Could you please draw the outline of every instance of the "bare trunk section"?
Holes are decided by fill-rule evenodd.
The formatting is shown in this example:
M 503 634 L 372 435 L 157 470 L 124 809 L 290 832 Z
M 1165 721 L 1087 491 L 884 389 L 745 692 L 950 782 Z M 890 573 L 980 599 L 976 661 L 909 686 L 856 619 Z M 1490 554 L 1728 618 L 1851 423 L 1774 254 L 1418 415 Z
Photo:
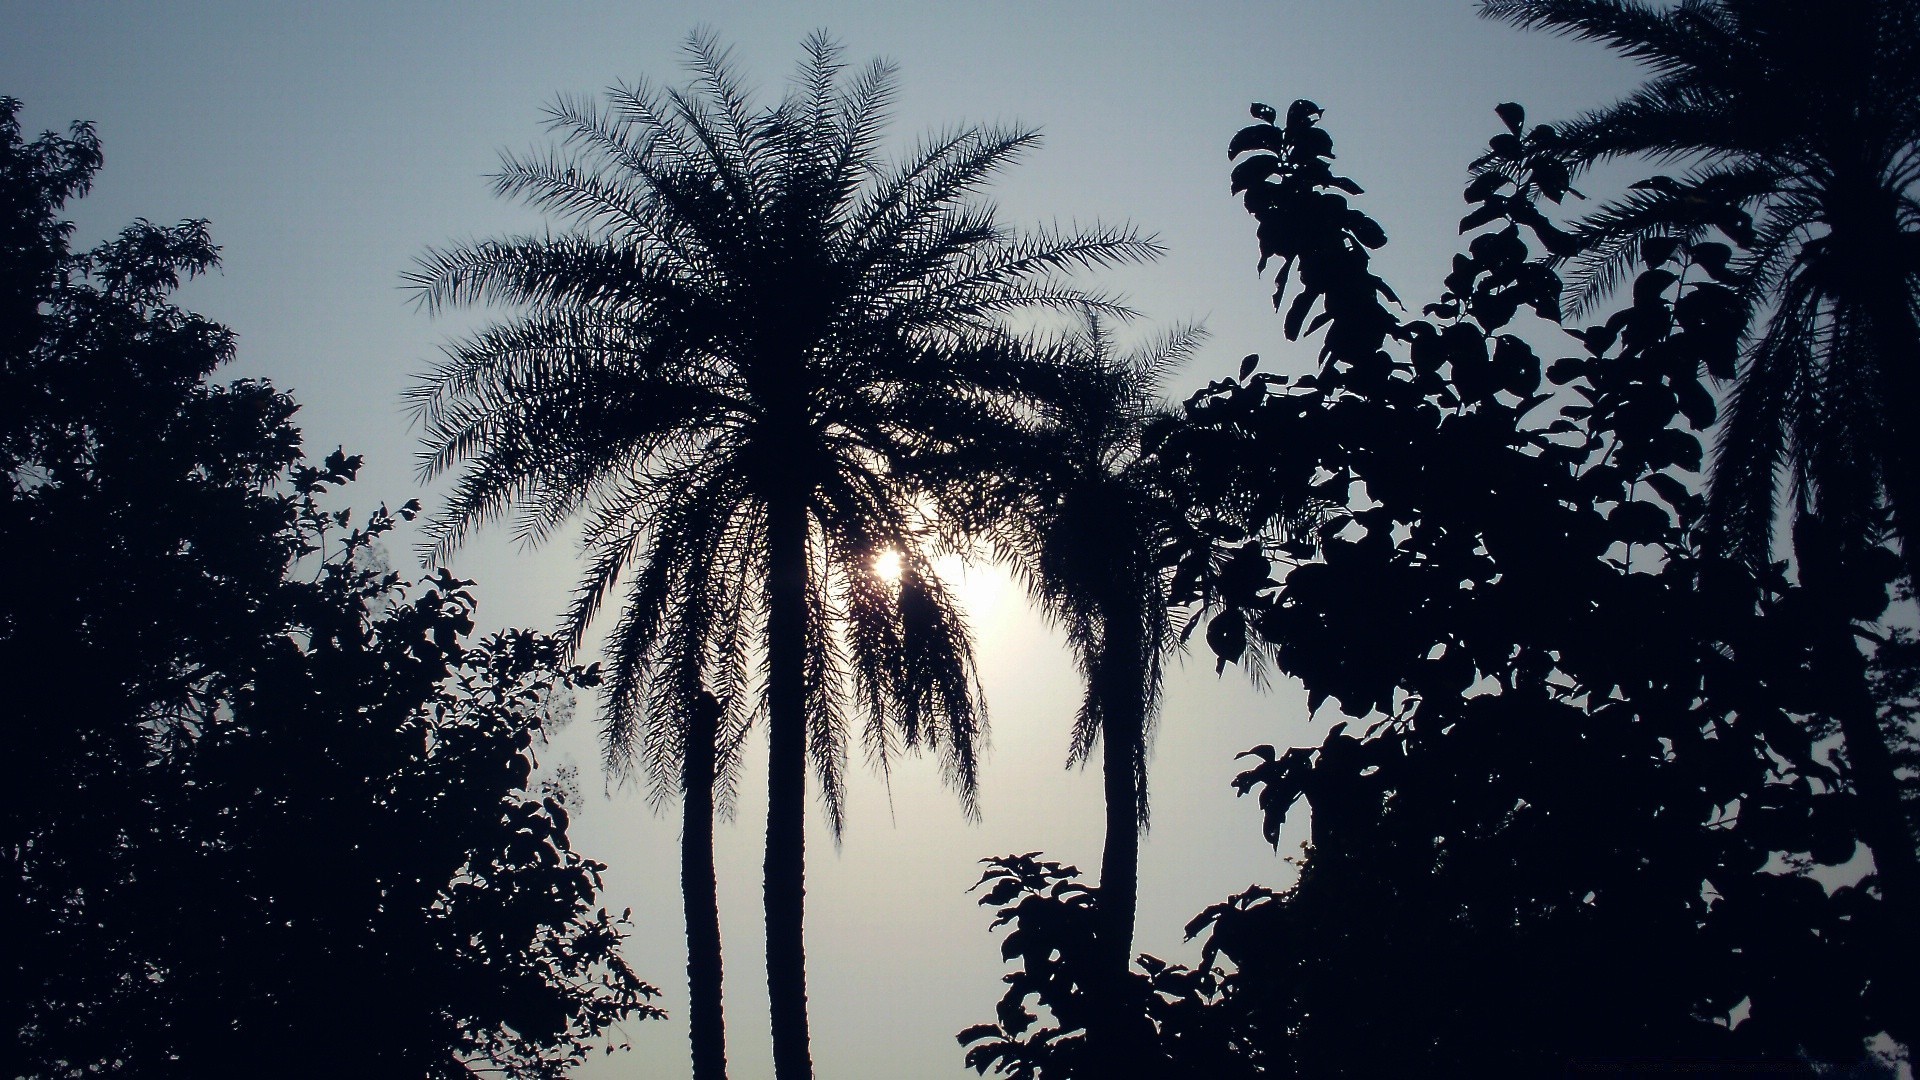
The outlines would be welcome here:
M 1101 963 L 1110 978 L 1125 979 L 1132 956 L 1132 939 L 1137 903 L 1140 839 L 1139 830 L 1140 806 L 1135 771 L 1141 733 L 1136 716 L 1115 716 L 1110 703 L 1102 735 L 1106 831 L 1100 871 Z
M 1882 923 L 1887 946 L 1874 982 L 1883 984 L 1883 1001 L 1914 1001 L 1920 979 L 1920 859 L 1902 810 L 1895 765 L 1879 721 L 1878 705 L 1871 691 L 1867 657 L 1860 651 L 1850 614 L 1835 601 L 1849 591 L 1832 580 L 1845 574 L 1843 550 L 1810 532 L 1811 543 L 1798 543 L 1803 585 L 1828 600 L 1816 644 L 1815 665 L 1822 682 L 1833 689 L 1833 712 L 1839 723 L 1852 785 L 1861 809 L 1859 835 L 1871 851 L 1885 910 Z M 1920 1028 L 1911 1017 L 1888 1009 L 1889 1034 L 1911 1049 L 1920 1037 Z
M 1877 165 L 1870 161 L 1848 161 L 1836 170 L 1828 216 L 1831 252 L 1827 270 L 1834 275 L 1833 291 L 1839 304 L 1864 318 L 1876 368 L 1876 383 L 1883 409 L 1876 430 L 1864 434 L 1874 442 L 1882 460 L 1882 483 L 1893 512 L 1894 531 L 1911 584 L 1920 591 L 1920 451 L 1916 450 L 1911 410 L 1920 390 L 1920 322 L 1916 321 L 1913 286 L 1908 269 L 1912 262 L 1910 238 L 1902 225 L 1899 194 L 1888 187 Z
M 681 875 L 688 947 L 689 1013 L 693 1080 L 726 1080 L 726 1067 L 722 983 L 722 955 L 713 849 L 714 823 L 715 743 L 718 732 L 719 707 L 704 695 L 690 718 L 683 772 L 684 816 L 681 856 Z
M 1142 697 L 1144 657 L 1138 616 L 1124 609 L 1108 615 L 1099 667 L 1103 781 L 1105 800 L 1105 834 L 1098 894 L 1099 916 L 1097 969 L 1092 988 L 1097 1005 L 1098 1026 L 1087 1032 L 1107 1075 L 1149 1077 L 1158 1073 L 1151 1061 L 1154 1049 L 1141 1007 L 1129 991 L 1133 936 L 1137 904 L 1143 790 L 1138 775 L 1142 765 L 1146 705 Z
M 769 796 L 764 875 L 768 983 L 776 1080 L 811 1080 L 803 927 L 806 729 L 804 676 L 807 575 L 807 525 L 805 505 L 797 493 L 781 491 L 770 497 L 768 512 L 769 559 L 767 645 L 768 680 Z
M 1867 167 L 1855 177 L 1867 194 L 1852 197 L 1846 213 L 1834 219 L 1832 241 L 1850 293 L 1865 315 L 1878 366 L 1878 386 L 1885 409 L 1877 430 L 1885 495 L 1893 513 L 1893 526 L 1909 585 L 1920 594 L 1920 453 L 1916 452 L 1912 407 L 1920 388 L 1920 321 L 1916 321 L 1911 282 L 1905 270 L 1911 261 L 1894 194 L 1885 187 L 1877 170 Z M 1903 812 L 1895 764 L 1867 680 L 1866 661 L 1846 624 L 1844 639 L 1834 645 L 1849 697 L 1838 718 L 1856 790 L 1865 811 L 1861 832 L 1871 851 L 1889 913 L 1891 954 L 1884 973 L 1888 1002 L 1920 1000 L 1920 843 Z M 1920 1043 L 1920 1013 L 1898 1010 L 1888 1032 L 1911 1051 Z

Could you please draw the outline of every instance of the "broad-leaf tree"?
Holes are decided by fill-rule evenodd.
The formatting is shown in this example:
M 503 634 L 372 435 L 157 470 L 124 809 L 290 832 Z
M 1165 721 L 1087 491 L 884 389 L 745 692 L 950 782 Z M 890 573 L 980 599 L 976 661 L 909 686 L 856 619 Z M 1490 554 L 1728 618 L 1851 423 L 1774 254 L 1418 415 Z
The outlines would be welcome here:
M 1715 365 L 1715 376 L 1733 381 L 1728 418 L 1716 452 L 1712 505 L 1731 541 L 1758 565 L 1768 561 L 1783 471 L 1831 526 L 1865 533 L 1882 498 L 1892 502 L 1902 538 L 1920 509 L 1916 435 L 1898 404 L 1913 395 L 1920 349 L 1914 306 L 1920 285 L 1920 6 L 1908 0 L 1871 0 L 1825 7 L 1765 0 L 1696 0 L 1659 6 L 1635 0 L 1487 0 L 1482 16 L 1601 43 L 1648 69 L 1650 80 L 1623 100 L 1556 126 L 1556 154 L 1575 170 L 1616 157 L 1641 157 L 1696 165 L 1683 177 L 1654 177 L 1579 222 L 1573 263 L 1577 299 L 1589 305 L 1622 277 L 1648 239 L 1696 240 L 1727 227 L 1744 250 L 1713 249 L 1699 269 L 1733 288 L 1740 306 L 1766 308 L 1764 324 L 1736 366 L 1729 355 Z M 1910 576 L 1920 562 L 1920 543 L 1903 544 Z
M 1168 466 L 1191 477 L 1196 513 L 1233 523 L 1214 548 L 1261 571 L 1218 573 L 1207 593 L 1271 660 L 1349 716 L 1317 749 L 1261 750 L 1237 786 L 1259 795 L 1270 840 L 1298 799 L 1311 804 L 1313 845 L 1300 883 L 1283 897 L 1248 893 L 1195 921 L 1237 966 L 1236 989 L 1263 1003 L 1274 1070 L 1303 1076 L 1364 1072 L 1353 1046 L 1391 1048 L 1400 1071 L 1448 1072 L 1471 1063 L 1520 1075 L 1623 1056 L 1843 1060 L 1859 1057 L 1863 1039 L 1901 1022 L 1893 971 L 1875 960 L 1897 929 L 1867 883 L 1826 890 L 1806 871 L 1849 861 L 1866 826 L 1857 790 L 1817 741 L 1845 709 L 1821 607 L 1842 596 L 1850 619 L 1874 620 L 1886 609 L 1892 563 L 1869 561 L 1800 587 L 1717 554 L 1704 540 L 1701 436 L 1717 418 L 1705 367 L 1737 341 L 1738 325 L 1689 317 L 1690 297 L 1717 287 L 1689 270 L 1716 253 L 1709 238 L 1641 249 L 1627 304 L 1598 325 L 1571 331 L 1581 349 L 1546 363 L 1517 333 L 1523 312 L 1558 320 L 1560 283 L 1526 242 L 1563 243 L 1534 202 L 1562 190 L 1553 131 L 1521 132 L 1518 109 L 1502 107 L 1510 130 L 1492 149 L 1510 165 L 1469 185 L 1471 239 L 1422 318 L 1401 318 L 1367 261 L 1383 232 L 1352 207 L 1312 108 L 1296 106 L 1286 125 L 1256 124 L 1234 139 L 1247 208 L 1259 221 L 1261 258 L 1278 260 L 1289 338 L 1326 325 L 1317 372 L 1297 378 L 1259 375 L 1197 395 L 1188 406 L 1195 429 Z
M 0 916 L 9 937 L 0 984 L 0 1040 L 6 1076 L 208 1076 L 259 1067 L 294 1076 L 330 1075 L 345 1067 L 380 1075 L 461 1076 L 478 1067 L 522 1077 L 559 1077 L 619 1021 L 652 1016 L 651 991 L 620 959 L 621 921 L 593 908 L 601 867 L 570 850 L 561 802 L 530 784 L 533 746 L 588 672 L 561 667 L 555 642 L 521 633 L 473 644 L 470 592 L 450 576 L 413 586 L 381 568 L 374 544 L 397 520 L 382 509 L 359 529 L 319 500 L 354 474 L 359 461 L 338 451 L 316 466 L 304 463 L 291 400 L 263 383 L 209 381 L 233 350 L 232 332 L 170 303 L 178 282 L 217 263 L 205 223 L 136 224 L 88 253 L 71 252 L 62 207 L 85 190 L 102 158 L 91 128 L 25 141 L 9 99 L 0 103 L 0 303 L 8 307 L 0 356 L 0 559 L 10 575 L 0 603 L 0 677 L 9 688 L 11 774 L 0 810 Z M 352 1062 L 290 1049 L 343 1045 L 353 1044 Z
M 955 128 L 927 139 L 895 163 L 882 158 L 880 134 L 894 91 L 893 69 L 879 62 L 846 79 L 836 45 L 815 36 L 787 96 L 770 108 L 750 102 L 726 56 L 706 37 L 690 41 L 694 86 L 662 90 L 643 84 L 610 92 L 604 104 L 565 100 L 552 112 L 561 150 L 506 162 L 497 187 L 571 223 L 573 232 L 475 244 L 429 254 L 413 277 L 429 308 L 497 301 L 515 314 L 459 344 L 417 389 L 429 449 L 426 474 L 458 473 L 449 509 L 437 519 L 435 554 L 445 555 L 483 522 L 511 513 L 523 538 L 540 539 L 582 517 L 589 562 L 565 622 L 576 645 L 606 600 L 617 595 L 605 733 L 610 764 L 640 763 L 662 787 L 679 782 L 691 715 L 704 689 L 726 705 L 729 738 L 764 708 L 770 756 L 765 892 L 775 1069 L 783 1080 L 810 1075 L 802 930 L 805 781 L 809 760 L 834 832 L 841 828 L 843 764 L 856 709 L 867 754 L 882 766 L 900 748 L 935 747 L 970 813 L 982 720 L 966 627 L 952 595 L 931 569 L 913 456 L 996 429 L 1022 376 L 1008 356 L 1008 315 L 1032 308 L 1115 312 L 1114 304 L 1062 280 L 1063 271 L 1151 257 L 1158 249 L 1126 227 L 1015 236 L 974 195 L 1038 139 L 1030 129 Z M 899 552 L 899 578 L 878 572 L 877 555 Z
M 1920 581 L 1920 435 L 1909 403 L 1920 397 L 1920 3 L 1896 0 L 1814 5 L 1770 0 L 1694 0 L 1658 6 L 1638 0 L 1487 0 L 1483 16 L 1598 42 L 1646 67 L 1651 78 L 1628 97 L 1559 126 L 1556 154 L 1575 168 L 1627 155 L 1691 164 L 1682 177 L 1657 176 L 1586 216 L 1575 231 L 1578 296 L 1590 300 L 1618 280 L 1644 244 L 1708 241 L 1696 270 L 1720 284 L 1695 292 L 1681 318 L 1735 322 L 1756 314 L 1756 330 L 1740 355 L 1722 353 L 1711 372 L 1731 386 L 1715 452 L 1710 495 L 1711 518 L 1726 543 L 1759 567 L 1769 562 L 1783 480 L 1792 486 L 1791 514 L 1821 519 L 1813 531 L 1831 552 L 1795 551 L 1803 565 L 1856 560 L 1878 542 L 1888 509 L 1910 581 Z M 1885 887 L 1915 925 L 1920 915 L 1920 840 L 1901 818 L 1894 766 L 1874 721 L 1865 688 L 1857 688 L 1841 723 L 1863 797 L 1871 807 L 1869 841 Z M 1920 938 L 1908 939 L 1906 966 L 1920 965 Z M 1714 229 L 1724 229 L 1740 250 L 1712 242 Z M 1842 663 L 1850 680 L 1864 673 L 1863 660 Z

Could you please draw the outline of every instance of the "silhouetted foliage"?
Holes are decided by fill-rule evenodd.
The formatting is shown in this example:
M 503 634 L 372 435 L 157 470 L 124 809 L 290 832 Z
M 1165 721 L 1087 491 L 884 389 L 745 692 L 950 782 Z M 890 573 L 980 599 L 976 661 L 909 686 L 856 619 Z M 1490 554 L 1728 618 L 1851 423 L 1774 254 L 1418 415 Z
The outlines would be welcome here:
M 469 584 L 444 573 L 412 586 L 380 568 L 375 541 L 417 508 L 380 509 L 360 528 L 320 497 L 353 478 L 360 460 L 337 451 L 315 466 L 303 461 L 292 401 L 262 382 L 209 383 L 232 352 L 232 333 L 169 302 L 180 281 L 217 264 L 204 221 L 163 228 L 141 221 L 89 253 L 70 253 L 61 208 L 85 190 L 101 156 L 90 128 L 23 141 L 15 101 L 0 102 L 0 292 L 11 309 L 0 367 L 7 413 L 0 417 L 0 559 L 9 579 L 0 607 L 0 680 L 8 687 L 11 767 L 0 815 L 0 917 L 9 940 L 0 990 L 7 1076 L 207 1076 L 262 1069 L 283 1075 L 455 1076 L 483 1062 L 516 1077 L 558 1077 L 619 1020 L 653 1015 L 650 989 L 619 959 L 620 920 L 592 909 L 601 867 L 570 850 L 559 794 L 529 790 L 534 745 L 594 672 L 560 666 L 555 642 L 519 631 L 473 644 Z
M 683 775 L 689 715 L 707 688 L 727 710 L 725 751 L 764 704 L 770 760 L 765 889 L 775 1068 L 782 1080 L 810 1076 L 803 947 L 805 781 L 810 762 L 833 831 L 839 833 L 851 712 L 864 713 L 863 748 L 880 769 L 900 750 L 938 750 L 946 777 L 972 812 L 978 741 L 985 727 L 964 618 L 930 563 L 934 538 L 911 466 L 918 454 L 990 434 L 1017 379 L 1008 315 L 1018 311 L 1122 312 L 1116 304 L 1065 281 L 1067 271 L 1152 257 L 1159 249 L 1124 226 L 1017 236 L 975 194 L 1038 140 L 1030 129 L 957 129 L 928 139 L 897 163 L 882 162 L 880 133 L 894 94 L 894 69 L 879 62 L 846 79 L 838 45 L 814 35 L 788 95 L 770 109 L 752 104 L 725 53 L 707 36 L 688 42 L 694 86 L 661 92 L 645 84 L 609 92 L 607 105 L 562 101 L 552 119 L 567 148 L 543 157 L 507 159 L 497 187 L 572 222 L 577 232 L 482 243 L 427 255 L 413 279 L 430 309 L 496 300 L 516 310 L 502 322 L 455 347 L 415 391 L 432 474 L 460 470 L 453 503 L 434 533 L 442 552 L 491 519 L 511 513 L 523 538 L 541 540 L 583 516 L 590 563 L 566 618 L 575 645 L 603 603 L 624 586 L 625 602 L 611 637 L 605 739 L 609 764 L 623 770 L 638 762 L 669 797 Z M 875 558 L 888 550 L 901 556 L 899 580 L 880 573 Z
M 1758 566 L 1767 563 L 1784 478 L 1834 526 L 1864 536 L 1890 502 L 1903 537 L 1920 499 L 1920 436 L 1897 403 L 1914 398 L 1920 337 L 1914 306 L 1920 294 L 1920 201 L 1920 5 L 1911 0 L 1859 0 L 1834 6 L 1764 0 L 1700 0 L 1658 5 L 1639 0 L 1484 0 L 1482 16 L 1599 43 L 1644 67 L 1649 79 L 1625 98 L 1558 126 L 1559 157 L 1574 170 L 1611 158 L 1637 156 L 1692 166 L 1682 176 L 1652 176 L 1578 221 L 1570 250 L 1577 301 L 1587 307 L 1629 274 L 1643 244 L 1705 241 L 1712 254 L 1694 265 L 1726 288 L 1699 292 L 1693 307 L 1736 322 L 1756 314 L 1756 332 L 1736 367 L 1731 349 L 1709 370 L 1732 385 L 1710 486 L 1712 510 L 1728 541 Z M 1908 570 L 1920 564 L 1916 543 L 1906 544 Z M 1710 238 L 1717 230 L 1736 243 L 1738 253 Z
M 1234 1029 L 1241 1019 L 1221 1001 L 1231 991 L 1219 968 L 1190 969 L 1143 955 L 1117 991 L 1098 939 L 1104 929 L 1096 889 L 1079 884 L 1077 869 L 1028 854 L 981 860 L 989 866 L 977 888 L 988 887 L 978 902 L 998 909 L 991 926 L 1009 928 L 1002 940 L 1002 956 L 1023 966 L 1004 978 L 1009 988 L 996 1007 L 996 1022 L 969 1027 L 958 1034 L 968 1068 L 1022 1080 L 1061 1077 L 1126 1076 L 1186 1080 L 1233 1080 L 1260 1075 L 1252 1053 Z M 1097 1033 L 1116 1025 L 1103 1012 L 1114 1011 L 1147 1035 L 1128 1040 L 1133 1057 L 1118 1064 L 1097 1042 Z
M 1873 661 L 1874 698 L 1879 710 L 1884 735 L 1898 772 L 1900 801 L 1906 826 L 1914 835 L 1920 835 L 1920 639 L 1908 628 L 1896 628 L 1876 645 Z
M 1627 154 L 1691 166 L 1682 176 L 1652 176 L 1578 221 L 1574 234 L 1572 276 L 1578 301 L 1590 303 L 1621 279 L 1644 246 L 1689 244 L 1696 268 L 1714 279 L 1689 296 L 1690 317 L 1755 330 L 1707 359 L 1714 378 L 1728 381 L 1725 420 L 1716 433 L 1708 507 L 1709 545 L 1729 547 L 1757 567 L 1769 563 L 1784 489 L 1789 519 L 1817 515 L 1822 555 L 1793 544 L 1798 561 L 1869 558 L 1891 527 L 1911 581 L 1920 576 L 1920 431 L 1907 404 L 1920 396 L 1920 15 L 1915 0 L 1861 0 L 1833 6 L 1763 0 L 1698 0 L 1659 6 L 1641 0 L 1485 0 L 1481 15 L 1600 43 L 1646 68 L 1649 80 L 1619 102 L 1589 112 L 1558 128 L 1559 155 L 1574 168 Z M 1840 725 L 1865 811 L 1864 834 L 1905 938 L 1887 943 L 1913 978 L 1905 995 L 1920 1001 L 1920 839 L 1903 818 L 1893 760 L 1872 718 L 1854 645 L 1837 629 L 1829 674 L 1848 683 Z M 1898 1032 L 1910 1044 L 1920 1038 L 1918 1007 Z M 1710 239 L 1716 229 L 1740 249 Z
M 1258 360 L 1194 395 L 1157 456 L 1209 543 L 1176 554 L 1182 600 L 1209 606 L 1208 644 L 1223 663 L 1274 664 L 1348 715 L 1317 748 L 1255 748 L 1235 787 L 1258 798 L 1270 842 L 1300 801 L 1311 807 L 1312 837 L 1297 884 L 1278 892 L 1257 887 L 1207 909 L 1187 929 L 1206 940 L 1195 972 L 1143 958 L 1143 971 L 1191 988 L 1208 1042 L 1162 1040 L 1173 1070 L 1221 1053 L 1270 1076 L 1541 1075 L 1643 1062 L 1853 1062 L 1907 1007 L 1882 946 L 1898 934 L 1874 876 L 1810 872 L 1851 862 L 1865 822 L 1849 764 L 1830 738 L 1848 701 L 1849 624 L 1881 617 L 1899 562 L 1884 548 L 1827 563 L 1817 583 L 1750 569 L 1703 546 L 1700 434 L 1717 416 L 1702 370 L 1730 347 L 1728 323 L 1699 315 L 1717 285 L 1690 270 L 1720 253 L 1702 238 L 1644 247 L 1627 307 L 1571 334 L 1582 348 L 1548 363 L 1513 330 L 1522 309 L 1558 319 L 1560 280 L 1529 252 L 1528 234 L 1552 251 L 1566 242 L 1534 204 L 1567 191 L 1551 129 L 1526 130 L 1516 105 L 1467 193 L 1471 239 L 1422 317 L 1402 320 L 1368 261 L 1385 232 L 1347 199 L 1359 186 L 1330 172 L 1332 145 L 1311 102 L 1296 102 L 1283 123 L 1259 122 L 1233 138 L 1234 186 L 1258 220 L 1262 267 L 1280 261 L 1275 301 L 1290 340 L 1324 329 L 1318 371 L 1297 378 L 1258 371 Z M 1075 1076 L 1053 1029 L 1034 1029 L 1012 991 L 996 1025 L 966 1032 L 975 1068 Z M 1004 864 L 998 903 L 1020 932 L 1077 896 L 1064 873 Z M 1026 983 L 1037 958 L 1010 946 L 1029 966 L 1009 980 L 1061 1016 L 1060 991 Z

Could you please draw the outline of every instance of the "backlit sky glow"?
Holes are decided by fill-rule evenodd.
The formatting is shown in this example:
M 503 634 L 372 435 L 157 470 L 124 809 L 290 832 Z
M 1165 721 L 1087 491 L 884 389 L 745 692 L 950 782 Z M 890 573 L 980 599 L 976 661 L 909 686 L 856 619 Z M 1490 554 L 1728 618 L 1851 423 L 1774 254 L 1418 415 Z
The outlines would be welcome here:
M 310 453 L 341 445 L 368 458 L 353 504 L 420 498 L 401 390 L 472 317 L 428 318 L 410 306 L 399 276 L 428 245 L 544 228 L 541 218 L 488 194 L 498 150 L 546 146 L 540 111 L 560 93 L 592 93 L 622 80 L 683 81 L 678 45 L 696 25 L 713 27 L 769 102 L 779 93 L 807 32 L 823 26 L 845 42 L 851 62 L 886 55 L 901 68 L 894 145 L 952 124 L 1018 122 L 1041 127 L 1046 143 L 992 189 L 1008 223 L 1133 221 L 1171 249 L 1160 263 L 1102 277 L 1156 323 L 1204 319 L 1212 337 L 1175 391 L 1182 396 L 1260 351 L 1274 370 L 1306 370 L 1313 350 L 1285 345 L 1255 264 L 1252 222 L 1228 194 L 1225 144 L 1253 101 L 1316 100 L 1341 156 L 1337 167 L 1369 189 L 1360 201 L 1394 239 L 1376 266 L 1412 307 L 1431 299 L 1455 245 L 1463 167 L 1496 129 L 1493 105 L 1515 99 L 1544 121 L 1617 98 L 1635 73 L 1597 49 L 1479 21 L 1467 0 L 1277 0 L 1267 3 L 647 3 L 90 3 L 9 0 L 0 10 L 0 94 L 21 98 L 29 131 L 97 121 L 108 159 L 92 195 L 73 209 L 83 247 L 134 219 L 210 218 L 225 270 L 182 291 L 182 302 L 239 332 L 239 358 L 226 377 L 262 377 L 295 394 Z M 970 887 L 982 856 L 1037 850 L 1090 869 L 1099 863 L 1101 812 L 1098 774 L 1061 769 L 1080 689 L 1068 655 L 999 572 L 979 567 L 963 574 L 992 722 L 992 749 L 981 775 L 984 822 L 968 826 L 928 760 L 898 766 L 890 788 L 856 770 L 844 843 L 836 852 L 818 814 L 809 822 L 808 956 L 815 1070 L 838 1080 L 967 1076 L 954 1033 L 991 1017 L 1004 967 Z M 1179 928 L 1201 908 L 1253 883 L 1284 883 L 1297 828 L 1273 852 L 1260 837 L 1257 807 L 1232 797 L 1233 754 L 1259 743 L 1318 743 L 1322 730 L 1290 683 L 1257 694 L 1237 669 L 1216 678 L 1208 657 L 1175 662 L 1152 762 L 1152 830 L 1143 846 L 1137 949 L 1191 962 Z M 635 1051 L 591 1064 L 580 1077 L 686 1077 L 684 957 L 677 876 L 677 818 L 653 814 L 640 790 L 601 783 L 589 700 L 546 759 L 579 766 L 583 795 L 572 830 L 575 849 L 608 864 L 606 906 L 635 911 L 629 959 L 677 1019 L 629 1026 Z M 755 742 L 744 767 L 737 821 L 718 830 L 730 1062 L 737 1080 L 770 1076 L 759 904 L 764 758 Z M 497 529 L 462 551 L 454 570 L 479 582 L 482 627 L 553 626 L 576 573 L 570 542 L 521 552 Z M 405 539 L 391 549 L 396 566 L 410 564 Z

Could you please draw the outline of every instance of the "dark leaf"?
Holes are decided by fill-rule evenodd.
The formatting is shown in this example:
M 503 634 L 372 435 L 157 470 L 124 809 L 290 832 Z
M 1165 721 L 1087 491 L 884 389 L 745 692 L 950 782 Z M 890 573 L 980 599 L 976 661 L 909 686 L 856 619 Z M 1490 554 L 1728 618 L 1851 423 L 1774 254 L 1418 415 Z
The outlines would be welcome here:
M 1280 159 L 1270 154 L 1263 153 L 1246 159 L 1234 168 L 1230 177 L 1232 193 L 1237 193 L 1263 181 L 1276 172 L 1280 164 Z
M 1235 134 L 1229 144 L 1228 153 L 1230 159 L 1248 151 L 1264 151 L 1278 155 L 1284 152 L 1286 145 L 1284 134 L 1270 123 L 1262 123 L 1243 128 Z
M 1679 237 L 1659 236 L 1644 239 L 1641 244 L 1641 258 L 1644 265 L 1650 269 L 1658 268 L 1673 259 L 1682 244 Z

